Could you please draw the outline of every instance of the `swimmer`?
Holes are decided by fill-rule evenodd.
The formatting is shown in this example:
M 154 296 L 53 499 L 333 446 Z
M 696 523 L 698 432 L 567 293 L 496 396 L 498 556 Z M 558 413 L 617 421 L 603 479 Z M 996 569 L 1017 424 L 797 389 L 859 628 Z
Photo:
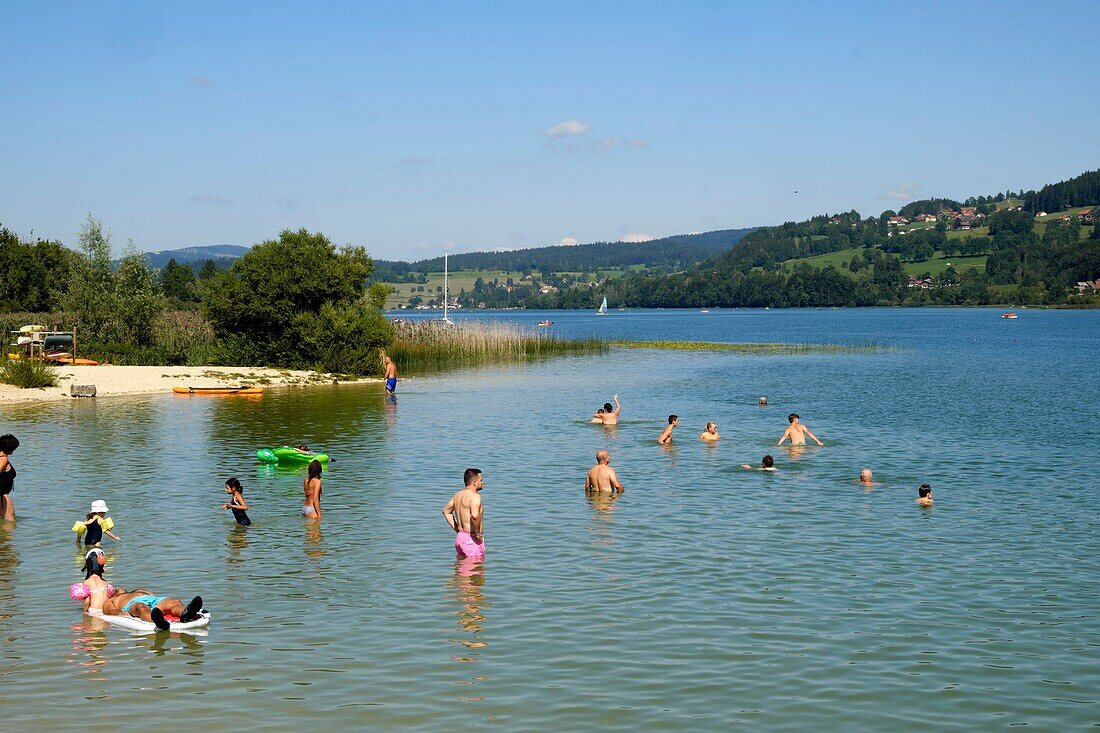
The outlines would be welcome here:
M 384 373 L 386 394 L 393 397 L 397 384 L 397 374 L 396 365 L 388 355 L 383 358 L 385 372 Z
M 593 416 L 589 422 L 597 424 L 602 424 L 603 422 L 604 408 L 599 408 Z
M 706 442 L 715 442 L 719 440 L 720 436 L 718 432 L 716 423 L 712 422 L 708 422 L 705 427 L 704 431 L 700 434 L 699 439 Z
M 244 526 L 251 526 L 251 521 L 246 512 L 248 505 L 244 499 L 242 486 L 237 478 L 232 477 L 225 482 L 225 492 L 231 496 L 231 501 L 222 505 L 222 510 L 231 509 L 237 524 Z
M 812 439 L 820 446 L 824 445 L 805 425 L 799 422 L 799 415 L 795 413 L 791 413 L 788 418 L 790 424 L 779 440 L 777 445 L 782 445 L 789 437 L 791 446 L 800 445 L 805 445 L 807 435 Z
M 929 484 L 925 483 L 918 488 L 918 494 L 917 503 L 923 507 L 931 507 L 933 504 L 932 490 Z
M 859 482 L 865 485 L 869 485 L 873 484 L 873 477 L 871 469 L 867 468 L 863 468 L 859 474 Z
M 301 511 L 301 516 L 320 519 L 322 515 L 320 504 L 320 499 L 322 492 L 322 467 L 320 461 L 314 460 L 309 463 L 307 471 L 307 477 L 304 481 L 304 489 L 305 499 Z
M 585 483 L 586 494 L 607 493 L 614 491 L 620 494 L 624 493 L 624 489 L 618 479 L 615 471 L 610 466 L 610 453 L 606 450 L 600 450 L 595 455 L 597 463 L 587 471 Z
M 17 475 L 15 468 L 10 462 L 10 456 L 20 445 L 19 441 L 14 435 L 6 434 L 0 437 L 0 519 L 12 522 L 15 518 L 15 509 L 10 495 L 14 490 L 14 481 Z
M 456 533 L 455 542 L 456 555 L 460 558 L 483 558 L 485 553 L 483 530 L 483 502 L 479 493 L 483 487 L 482 470 L 475 468 L 467 468 L 464 473 L 464 488 L 454 494 L 444 507 L 442 512 L 447 522 Z
M 597 411 L 593 418 L 598 418 L 601 423 L 605 426 L 612 426 L 617 425 L 621 409 L 619 399 L 617 394 L 613 395 L 614 406 L 610 403 L 605 403 L 601 411 Z
M 765 455 L 762 460 L 760 468 L 756 468 L 748 464 L 741 464 L 741 468 L 749 470 L 773 471 L 777 470 L 774 466 L 774 458 L 770 455 Z
M 90 510 L 85 520 L 79 520 L 72 526 L 71 530 L 76 533 L 76 538 L 78 545 L 83 534 L 84 546 L 97 546 L 101 544 L 104 533 L 116 541 L 121 541 L 120 537 L 111 532 L 115 525 L 112 519 L 106 516 L 109 509 L 104 501 L 97 500 L 92 502 Z
M 156 596 L 143 589 L 128 591 L 121 587 L 115 588 L 106 582 L 103 577 L 104 553 L 99 549 L 93 549 L 87 553 L 83 570 L 87 573 L 84 583 L 69 589 L 75 600 L 83 597 L 83 610 L 92 614 L 115 615 L 126 615 L 152 623 L 159 629 L 168 631 L 170 622 L 165 616 L 177 617 L 182 624 L 197 619 L 202 610 L 203 600 L 199 595 L 186 604 L 179 598 Z
M 766 406 L 768 405 L 768 401 L 766 396 L 760 396 L 758 399 L 757 405 L 761 407 Z
M 673 431 L 678 424 L 678 416 L 674 415 L 668 415 L 668 424 L 661 433 L 658 439 L 658 443 L 662 445 L 668 445 L 672 443 Z

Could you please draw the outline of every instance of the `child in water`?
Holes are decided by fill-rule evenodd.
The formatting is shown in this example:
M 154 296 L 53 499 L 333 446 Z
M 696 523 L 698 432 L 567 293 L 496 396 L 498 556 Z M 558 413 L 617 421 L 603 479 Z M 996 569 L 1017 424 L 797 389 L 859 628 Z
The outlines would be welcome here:
M 233 515 L 237 523 L 243 526 L 251 526 L 251 521 L 246 512 L 248 506 L 244 499 L 242 486 L 237 478 L 232 477 L 226 481 L 225 488 L 225 492 L 231 495 L 231 501 L 222 505 L 223 510 L 228 509 L 232 510 Z
M 79 520 L 72 526 L 72 531 L 76 533 L 78 544 L 83 534 L 85 546 L 100 546 L 104 534 L 117 541 L 121 541 L 120 537 L 111 532 L 115 525 L 112 519 L 105 516 L 109 510 L 105 502 L 101 500 L 92 501 L 90 511 L 86 516 L 86 520 Z
M 923 507 L 930 507 L 933 505 L 932 490 L 929 484 L 925 483 L 919 487 L 917 503 Z

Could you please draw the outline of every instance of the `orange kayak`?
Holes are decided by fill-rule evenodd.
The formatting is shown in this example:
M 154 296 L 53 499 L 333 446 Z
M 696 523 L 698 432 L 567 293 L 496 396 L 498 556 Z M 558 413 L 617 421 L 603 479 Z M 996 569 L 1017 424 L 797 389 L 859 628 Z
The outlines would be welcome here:
M 240 386 L 242 387 L 173 387 L 173 392 L 177 394 L 194 395 L 263 395 L 264 387 Z

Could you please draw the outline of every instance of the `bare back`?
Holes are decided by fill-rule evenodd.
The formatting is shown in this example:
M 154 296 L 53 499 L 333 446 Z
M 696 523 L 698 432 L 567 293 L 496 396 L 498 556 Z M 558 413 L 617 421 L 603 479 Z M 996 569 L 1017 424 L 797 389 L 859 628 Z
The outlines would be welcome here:
M 475 491 L 464 488 L 454 494 L 444 509 L 444 514 L 453 516 L 455 530 L 467 532 L 475 536 L 480 536 L 482 521 L 482 497 Z
M 598 463 L 588 470 L 585 487 L 587 491 L 592 491 L 602 493 L 609 493 L 617 489 L 621 494 L 623 490 L 621 485 L 614 470 L 610 465 L 603 463 Z

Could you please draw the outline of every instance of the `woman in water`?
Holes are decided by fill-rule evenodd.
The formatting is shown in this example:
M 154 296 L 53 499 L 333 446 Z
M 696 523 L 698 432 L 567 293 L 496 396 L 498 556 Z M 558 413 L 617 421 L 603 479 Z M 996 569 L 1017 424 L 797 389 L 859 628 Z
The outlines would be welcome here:
M 9 433 L 0 437 L 0 517 L 5 521 L 11 521 L 15 519 L 14 505 L 10 496 L 17 473 L 14 467 L 10 462 L 10 456 L 20 445 L 19 440 Z
M 304 502 L 301 512 L 302 516 L 320 519 L 322 515 L 320 500 L 322 492 L 322 467 L 320 461 L 312 460 L 308 467 L 308 475 L 304 482 Z
M 71 586 L 70 593 L 74 599 L 83 599 L 83 611 L 93 615 L 126 615 L 152 623 L 159 629 L 168 631 L 170 622 L 167 617 L 178 618 L 182 624 L 199 618 L 203 603 L 201 596 L 196 596 L 186 605 L 178 598 L 154 596 L 149 591 L 141 589 L 128 591 L 120 587 L 116 589 L 103 579 L 104 553 L 99 548 L 88 551 L 82 570 L 86 573 L 85 582 Z
M 244 526 L 251 526 L 251 521 L 246 512 L 248 506 L 244 499 L 242 486 L 237 478 L 232 477 L 225 482 L 225 492 L 231 496 L 231 501 L 222 505 L 222 510 L 231 509 L 237 524 Z

